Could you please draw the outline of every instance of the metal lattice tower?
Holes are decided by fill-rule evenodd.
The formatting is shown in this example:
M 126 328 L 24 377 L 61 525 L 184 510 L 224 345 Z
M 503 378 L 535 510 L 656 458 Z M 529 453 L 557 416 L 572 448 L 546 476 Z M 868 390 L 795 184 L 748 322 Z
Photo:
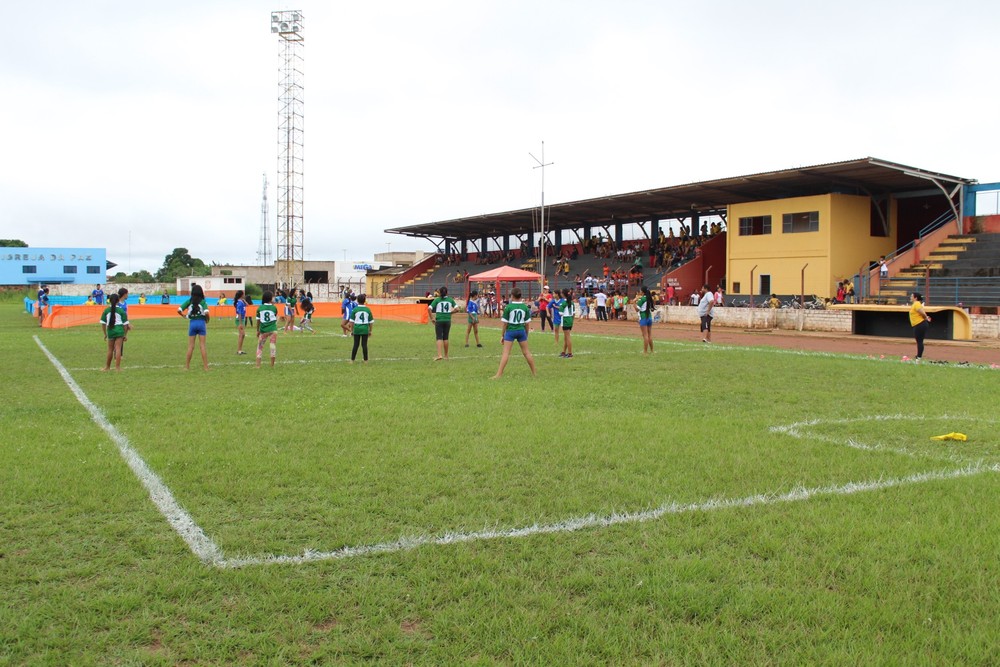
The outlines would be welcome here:
M 271 12 L 271 32 L 279 36 L 281 61 L 278 106 L 277 232 L 276 282 L 285 287 L 299 284 L 303 279 L 303 73 L 303 13 L 297 10 Z
M 268 183 L 266 173 L 263 176 L 263 191 L 261 207 L 261 222 L 259 248 L 257 254 L 257 266 L 269 266 L 272 262 L 272 256 L 269 231 L 270 226 L 269 213 L 267 194 Z

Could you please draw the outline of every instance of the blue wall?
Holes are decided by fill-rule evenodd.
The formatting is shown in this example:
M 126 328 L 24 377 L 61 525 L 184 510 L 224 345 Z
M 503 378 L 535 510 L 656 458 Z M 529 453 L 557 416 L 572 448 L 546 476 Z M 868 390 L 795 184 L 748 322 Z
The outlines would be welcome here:
M 53 284 L 62 283 L 103 284 L 106 280 L 106 250 L 102 248 L 5 248 L 0 248 L 0 285 Z
M 965 187 L 964 215 L 969 216 L 983 215 L 984 212 L 976 212 L 977 197 L 977 193 L 984 192 L 996 191 L 1000 190 L 1000 183 L 986 183 L 980 184 L 969 185 Z

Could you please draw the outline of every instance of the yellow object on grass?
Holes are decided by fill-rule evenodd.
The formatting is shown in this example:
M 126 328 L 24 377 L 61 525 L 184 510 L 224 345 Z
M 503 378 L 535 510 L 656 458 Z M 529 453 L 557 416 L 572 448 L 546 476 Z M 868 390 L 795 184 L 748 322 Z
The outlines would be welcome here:
M 942 441 L 949 440 L 965 442 L 968 438 L 965 434 L 957 432 L 952 432 L 947 434 L 937 436 L 933 436 L 930 438 L 931 440 Z

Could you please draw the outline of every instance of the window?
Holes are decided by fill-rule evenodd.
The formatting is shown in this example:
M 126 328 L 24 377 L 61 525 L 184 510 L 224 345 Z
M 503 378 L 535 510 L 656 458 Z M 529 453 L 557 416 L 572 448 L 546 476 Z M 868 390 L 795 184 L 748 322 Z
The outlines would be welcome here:
M 796 233 L 815 232 L 819 231 L 819 211 L 813 211 L 811 212 L 783 214 L 783 234 Z
M 32 274 L 37 273 L 37 267 L 34 265 L 22 265 L 22 273 L 27 274 Z
M 73 274 L 77 273 L 78 267 L 74 265 L 64 265 L 63 270 L 63 274 Z
M 100 272 L 100 267 L 98 266 L 87 266 L 87 273 L 90 274 L 99 274 Z
M 764 216 L 744 217 L 739 219 L 739 233 L 741 236 L 748 235 L 762 235 L 771 233 L 771 215 Z
M 771 282 L 771 276 L 768 274 L 761 274 L 759 278 L 760 280 L 760 295 L 764 296 L 768 296 L 772 293 Z

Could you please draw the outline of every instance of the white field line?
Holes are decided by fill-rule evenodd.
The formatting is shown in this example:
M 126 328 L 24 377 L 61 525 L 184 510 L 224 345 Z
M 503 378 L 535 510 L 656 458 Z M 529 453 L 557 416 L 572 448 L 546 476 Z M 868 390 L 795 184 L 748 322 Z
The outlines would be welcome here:
M 202 561 L 209 564 L 218 565 L 223 562 L 223 554 L 217 545 L 204 532 L 175 499 L 170 490 L 132 447 L 126 436 L 110 423 L 103 413 L 86 395 L 59 360 L 53 355 L 36 335 L 34 340 L 49 359 L 78 400 L 90 414 L 93 421 L 105 431 L 116 444 L 122 457 L 135 475 L 147 490 L 153 503 L 194 554 Z
M 788 435 L 800 439 L 808 439 L 852 448 L 864 451 L 879 452 L 888 452 L 918 458 L 925 458 L 944 462 L 965 463 L 971 462 L 968 457 L 959 455 L 950 449 L 944 449 L 942 456 L 905 447 L 891 446 L 884 443 L 866 443 L 853 438 L 844 439 L 829 435 L 811 432 L 811 428 L 820 425 L 832 425 L 839 426 L 858 423 L 892 421 L 923 422 L 951 422 L 951 425 L 942 426 L 942 430 L 950 429 L 954 431 L 954 426 L 974 422 L 995 425 L 998 420 L 959 415 L 946 415 L 935 416 L 897 414 L 893 415 L 872 415 L 861 417 L 834 419 L 817 419 L 800 421 L 789 424 L 769 427 L 769 432 Z
M 291 565 L 405 551 L 428 545 L 446 545 L 498 539 L 511 539 L 654 521 L 670 515 L 796 502 L 824 496 L 843 496 L 926 482 L 970 477 L 987 472 L 1000 473 L 1000 464 L 972 463 L 959 469 L 924 472 L 898 478 L 888 478 L 809 488 L 800 487 L 784 493 L 767 493 L 735 498 L 714 499 L 702 502 L 682 504 L 674 502 L 647 511 L 616 513 L 602 516 L 591 514 L 548 524 L 536 524 L 504 530 L 447 533 L 442 535 L 404 537 L 392 542 L 345 547 L 331 552 L 308 550 L 299 555 L 271 555 L 224 558 L 222 551 L 204 532 L 174 498 L 169 489 L 149 467 L 124 436 L 86 395 L 59 360 L 34 336 L 36 342 L 92 418 L 115 442 L 123 458 L 148 491 L 153 503 L 200 561 L 221 569 L 231 569 L 259 565 L 285 564 Z M 812 437 L 799 432 L 800 428 L 820 424 L 821 419 L 772 428 L 771 431 L 801 437 Z M 846 423 L 854 421 L 903 419 L 903 414 L 855 419 L 834 420 L 829 423 Z
M 503 530 L 488 530 L 464 533 L 448 533 L 443 535 L 405 537 L 395 541 L 369 545 L 353 546 L 326 552 L 308 550 L 300 555 L 290 556 L 276 555 L 227 559 L 213 564 L 221 568 L 236 568 L 258 565 L 287 564 L 291 565 L 405 551 L 428 545 L 446 545 L 498 539 L 512 539 L 539 535 L 565 533 L 588 529 L 654 521 L 664 516 L 803 501 L 822 496 L 843 496 L 907 485 L 975 476 L 987 472 L 1000 472 L 1000 464 L 987 465 L 976 463 L 959 469 L 925 472 L 898 478 L 881 479 L 812 488 L 797 488 L 782 494 L 761 494 L 737 498 L 719 499 L 687 504 L 669 503 L 648 511 L 629 513 L 618 513 L 602 516 L 592 514 L 549 524 L 540 524 Z

